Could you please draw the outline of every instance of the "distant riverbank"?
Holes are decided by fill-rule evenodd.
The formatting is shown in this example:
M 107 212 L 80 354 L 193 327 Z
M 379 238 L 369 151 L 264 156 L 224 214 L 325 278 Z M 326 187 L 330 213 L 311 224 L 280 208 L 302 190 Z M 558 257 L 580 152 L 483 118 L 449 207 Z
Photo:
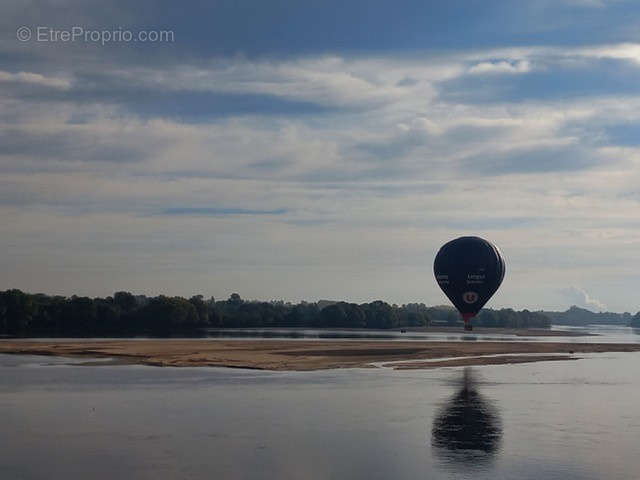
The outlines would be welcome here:
M 0 353 L 48 355 L 95 358 L 113 358 L 121 362 L 160 366 L 206 366 L 277 370 L 312 370 L 341 368 L 370 367 L 374 364 L 402 368 L 430 368 L 446 366 L 516 363 L 549 360 L 567 360 L 576 358 L 572 354 L 603 352 L 627 352 L 640 351 L 640 344 L 589 343 L 549 342 L 545 343 L 525 342 L 442 342 L 360 341 L 220 340 L 215 341 L 199 339 L 187 340 L 168 339 L 163 340 L 81 341 L 24 341 L 8 340 L 0 341 Z
M 227 338 L 262 339 L 322 339 L 331 340 L 336 339 L 369 340 L 378 339 L 383 340 L 434 341 L 438 338 L 449 340 L 465 340 L 478 335 L 488 340 L 523 337 L 531 339 L 539 338 L 566 337 L 596 337 L 600 335 L 581 329 L 570 328 L 566 329 L 530 329 L 520 328 L 474 327 L 473 332 L 465 332 L 461 326 L 424 326 L 422 327 L 410 327 L 382 329 L 356 328 L 321 328 L 299 327 L 255 327 L 233 328 L 203 328 L 192 331 L 175 332 L 162 335 L 145 332 L 117 335 L 52 335 L 47 332 L 35 333 L 31 335 L 0 335 L 0 339 L 13 340 L 43 340 L 51 339 L 70 340 L 75 339 L 87 341 L 95 340 L 142 339 L 181 339 L 210 338 L 223 339 Z
M 562 337 L 595 336 L 595 334 L 577 330 L 563 330 L 541 329 L 512 328 L 488 327 L 478 327 L 474 326 L 472 333 L 477 334 L 511 335 L 532 337 L 536 336 L 553 337 L 557 336 Z M 460 326 L 427 326 L 423 327 L 409 327 L 402 329 L 398 328 L 392 329 L 392 331 L 421 332 L 427 333 L 431 332 L 440 333 L 451 333 L 458 334 L 462 331 Z

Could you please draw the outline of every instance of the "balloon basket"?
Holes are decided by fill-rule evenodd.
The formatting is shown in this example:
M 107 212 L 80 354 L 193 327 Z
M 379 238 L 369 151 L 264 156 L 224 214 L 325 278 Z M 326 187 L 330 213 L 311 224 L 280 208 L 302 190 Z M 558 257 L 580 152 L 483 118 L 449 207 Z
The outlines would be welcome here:
M 472 325 L 469 323 L 465 323 L 464 328 L 465 331 L 472 331 L 473 329 Z

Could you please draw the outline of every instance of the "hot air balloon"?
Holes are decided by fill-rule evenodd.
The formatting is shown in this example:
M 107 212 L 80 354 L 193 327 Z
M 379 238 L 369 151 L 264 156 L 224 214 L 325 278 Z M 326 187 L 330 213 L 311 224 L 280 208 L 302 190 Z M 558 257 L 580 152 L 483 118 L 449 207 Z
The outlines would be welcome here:
M 470 321 L 480 310 L 497 290 L 502 282 L 505 272 L 505 264 L 498 247 L 480 237 L 468 236 L 454 239 L 441 247 L 434 260 L 434 272 L 436 280 L 440 287 L 462 316 L 465 324 L 465 330 L 472 330 Z

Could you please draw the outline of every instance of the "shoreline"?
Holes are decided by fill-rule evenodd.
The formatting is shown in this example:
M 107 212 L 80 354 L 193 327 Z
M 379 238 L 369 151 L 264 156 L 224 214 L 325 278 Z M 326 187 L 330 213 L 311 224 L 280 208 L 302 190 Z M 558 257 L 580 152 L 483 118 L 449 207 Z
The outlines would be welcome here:
M 260 331 L 261 332 L 275 332 L 282 331 L 291 332 L 311 330 L 351 333 L 386 334 L 390 333 L 397 334 L 415 334 L 448 333 L 457 335 L 461 334 L 506 335 L 512 335 L 516 337 L 582 337 L 597 336 L 600 334 L 571 330 L 557 330 L 537 328 L 514 328 L 492 327 L 480 327 L 474 326 L 473 331 L 467 332 L 463 331 L 461 326 L 440 326 L 406 327 L 396 327 L 388 329 L 344 328 L 324 328 L 302 327 L 266 327 L 226 328 L 207 328 L 206 331 L 213 332 L 219 331 L 250 332 Z
M 125 335 L 84 336 L 70 336 L 62 334 L 52 336 L 46 332 L 27 336 L 0 335 L 0 342 L 7 341 L 93 341 L 110 340 L 114 341 L 137 340 L 165 340 L 196 339 L 211 339 L 220 340 L 243 337 L 208 335 L 213 332 L 227 332 L 242 333 L 252 337 L 254 332 L 262 332 L 271 334 L 264 338 L 268 338 L 286 340 L 296 338 L 288 335 L 311 330 L 324 333 L 329 332 L 344 334 L 354 334 L 353 339 L 368 340 L 379 335 L 383 336 L 392 334 L 400 339 L 402 335 L 422 334 L 445 333 L 455 335 L 504 335 L 516 337 L 588 337 L 599 336 L 599 334 L 572 330 L 565 330 L 490 327 L 474 327 L 473 331 L 467 332 L 463 331 L 461 326 L 430 326 L 426 327 L 396 327 L 389 329 L 343 328 L 282 327 L 207 328 L 193 332 L 188 332 L 183 336 L 176 335 L 160 336 L 142 333 Z M 287 333 L 281 337 L 274 334 L 283 332 Z M 295 340 L 305 340 L 302 336 Z
M 571 355 L 583 353 L 628 352 L 640 351 L 640 344 L 576 343 L 560 342 L 554 343 L 508 342 L 436 342 L 368 341 L 364 340 L 346 341 L 266 340 L 174 340 L 36 341 L 24 341 L 0 340 L 0 353 L 9 354 L 45 355 L 70 357 L 113 358 L 119 363 L 181 367 L 224 367 L 284 371 L 305 371 L 341 368 L 375 368 L 374 363 L 397 369 L 420 368 L 434 368 L 452 366 L 526 363 L 535 361 L 570 360 L 579 358 Z
M 513 335 L 517 337 L 570 337 L 593 336 L 598 336 L 598 334 L 572 330 L 557 330 L 538 328 L 517 328 L 495 327 L 483 327 L 473 326 L 473 330 L 465 333 L 476 334 Z M 399 332 L 404 329 L 407 333 L 460 333 L 462 326 L 442 326 L 417 327 L 407 327 L 403 329 L 398 328 L 390 329 L 393 331 Z

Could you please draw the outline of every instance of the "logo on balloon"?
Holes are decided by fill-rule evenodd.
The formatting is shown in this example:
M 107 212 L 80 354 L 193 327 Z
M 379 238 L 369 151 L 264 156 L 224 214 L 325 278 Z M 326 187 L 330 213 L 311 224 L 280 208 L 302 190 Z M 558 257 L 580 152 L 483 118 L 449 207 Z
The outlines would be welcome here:
M 468 292 L 463 293 L 463 298 L 464 302 L 468 304 L 472 304 L 476 302 L 478 299 L 478 294 L 475 292 L 470 291 Z

